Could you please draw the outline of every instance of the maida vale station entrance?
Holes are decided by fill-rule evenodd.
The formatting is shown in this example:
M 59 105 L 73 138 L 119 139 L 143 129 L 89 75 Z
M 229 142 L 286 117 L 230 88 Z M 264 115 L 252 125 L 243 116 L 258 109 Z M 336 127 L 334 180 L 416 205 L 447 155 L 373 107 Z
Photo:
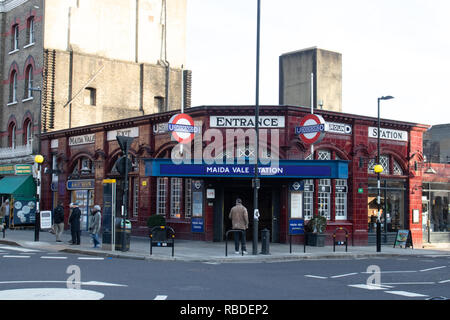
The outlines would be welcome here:
M 231 229 L 231 222 L 228 216 L 238 197 L 249 212 L 249 231 L 253 226 L 253 211 L 254 211 L 252 178 L 254 174 L 254 166 L 250 164 L 174 164 L 171 160 L 163 159 L 146 160 L 146 174 L 168 180 L 177 179 L 183 179 L 191 182 L 192 194 L 192 218 L 198 221 L 197 229 L 192 225 L 191 232 L 205 233 L 205 224 L 210 224 L 213 241 L 224 241 L 226 232 Z M 258 193 L 258 208 L 260 213 L 258 230 L 269 229 L 272 242 L 279 242 L 286 237 L 286 217 L 284 212 L 288 211 L 290 218 L 304 218 L 304 211 L 312 215 L 314 180 L 328 180 L 335 179 L 346 180 L 348 176 L 348 161 L 340 160 L 317 161 L 311 160 L 296 161 L 282 160 L 275 166 L 261 165 L 258 170 L 261 175 L 261 186 Z M 252 233 L 247 231 L 247 240 L 252 239 Z M 262 232 L 258 232 L 259 238 Z M 297 196 L 292 196 L 293 192 Z

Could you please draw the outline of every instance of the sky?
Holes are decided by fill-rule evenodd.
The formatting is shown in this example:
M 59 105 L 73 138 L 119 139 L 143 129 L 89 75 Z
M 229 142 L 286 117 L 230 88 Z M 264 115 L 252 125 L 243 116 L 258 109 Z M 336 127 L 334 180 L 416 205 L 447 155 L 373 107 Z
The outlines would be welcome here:
M 342 111 L 349 114 L 377 117 L 377 97 L 392 95 L 395 99 L 381 102 L 380 118 L 432 125 L 450 123 L 450 1 L 442 0 L 261 0 L 260 105 L 278 105 L 279 56 L 285 53 L 312 47 L 338 52 L 342 54 Z M 192 70 L 192 106 L 209 105 L 254 105 L 256 100 L 256 22 L 257 0 L 188 0 L 186 68 Z

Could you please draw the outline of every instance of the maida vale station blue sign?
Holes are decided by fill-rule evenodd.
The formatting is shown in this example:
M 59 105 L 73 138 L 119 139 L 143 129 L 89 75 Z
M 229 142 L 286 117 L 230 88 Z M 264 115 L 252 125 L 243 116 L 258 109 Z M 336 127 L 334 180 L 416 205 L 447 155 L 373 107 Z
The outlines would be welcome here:
M 147 159 L 145 163 L 146 176 L 181 177 L 235 177 L 250 178 L 254 176 L 255 168 L 253 164 L 216 164 L 218 163 L 208 164 L 204 162 L 197 164 L 175 164 L 169 159 Z M 317 161 L 307 160 L 281 160 L 275 165 L 262 165 L 258 166 L 258 172 L 261 177 L 274 178 L 317 178 L 348 179 L 348 161 L 342 160 Z

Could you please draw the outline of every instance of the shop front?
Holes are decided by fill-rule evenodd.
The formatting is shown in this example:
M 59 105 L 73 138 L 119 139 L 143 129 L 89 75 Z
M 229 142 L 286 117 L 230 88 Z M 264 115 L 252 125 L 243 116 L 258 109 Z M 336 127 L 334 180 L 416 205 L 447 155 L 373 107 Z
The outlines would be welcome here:
M 6 218 L 8 219 L 7 224 L 10 228 L 14 228 L 34 225 L 35 221 L 36 203 L 36 184 L 32 175 L 18 175 L 14 176 L 5 176 L 0 181 L 0 194 L 2 203 L 8 199 L 9 201 L 9 214 Z M 30 170 L 31 172 L 31 165 Z
M 423 184 L 422 203 L 423 217 L 422 221 L 423 235 L 423 239 L 424 243 L 450 243 L 450 223 L 449 219 L 450 207 L 450 183 L 442 182 L 428 182 L 424 181 Z
M 86 179 L 82 180 L 67 180 L 67 189 L 70 193 L 71 202 L 75 203 L 75 202 L 79 203 L 79 208 L 81 212 L 81 222 L 80 226 L 82 231 L 87 231 L 89 227 L 89 218 L 90 212 L 94 205 L 94 199 L 95 179 Z

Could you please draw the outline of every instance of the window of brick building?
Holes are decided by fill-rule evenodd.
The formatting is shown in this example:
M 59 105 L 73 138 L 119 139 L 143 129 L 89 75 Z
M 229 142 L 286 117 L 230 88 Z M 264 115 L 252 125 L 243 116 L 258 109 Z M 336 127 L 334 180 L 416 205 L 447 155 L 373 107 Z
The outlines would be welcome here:
M 87 105 L 95 106 L 96 104 L 96 89 L 94 88 L 89 87 L 84 89 L 84 104 Z
M 17 101 L 17 87 L 18 83 L 17 78 L 17 74 L 16 70 L 12 70 L 10 77 L 9 97 L 9 103 L 16 103 Z
M 35 40 L 34 33 L 35 32 L 34 27 L 34 17 L 31 17 L 27 19 L 27 34 L 28 44 L 33 44 Z
M 11 41 L 11 51 L 14 51 L 19 50 L 19 26 L 18 24 L 14 24 L 12 27 L 11 32 L 12 36 Z

